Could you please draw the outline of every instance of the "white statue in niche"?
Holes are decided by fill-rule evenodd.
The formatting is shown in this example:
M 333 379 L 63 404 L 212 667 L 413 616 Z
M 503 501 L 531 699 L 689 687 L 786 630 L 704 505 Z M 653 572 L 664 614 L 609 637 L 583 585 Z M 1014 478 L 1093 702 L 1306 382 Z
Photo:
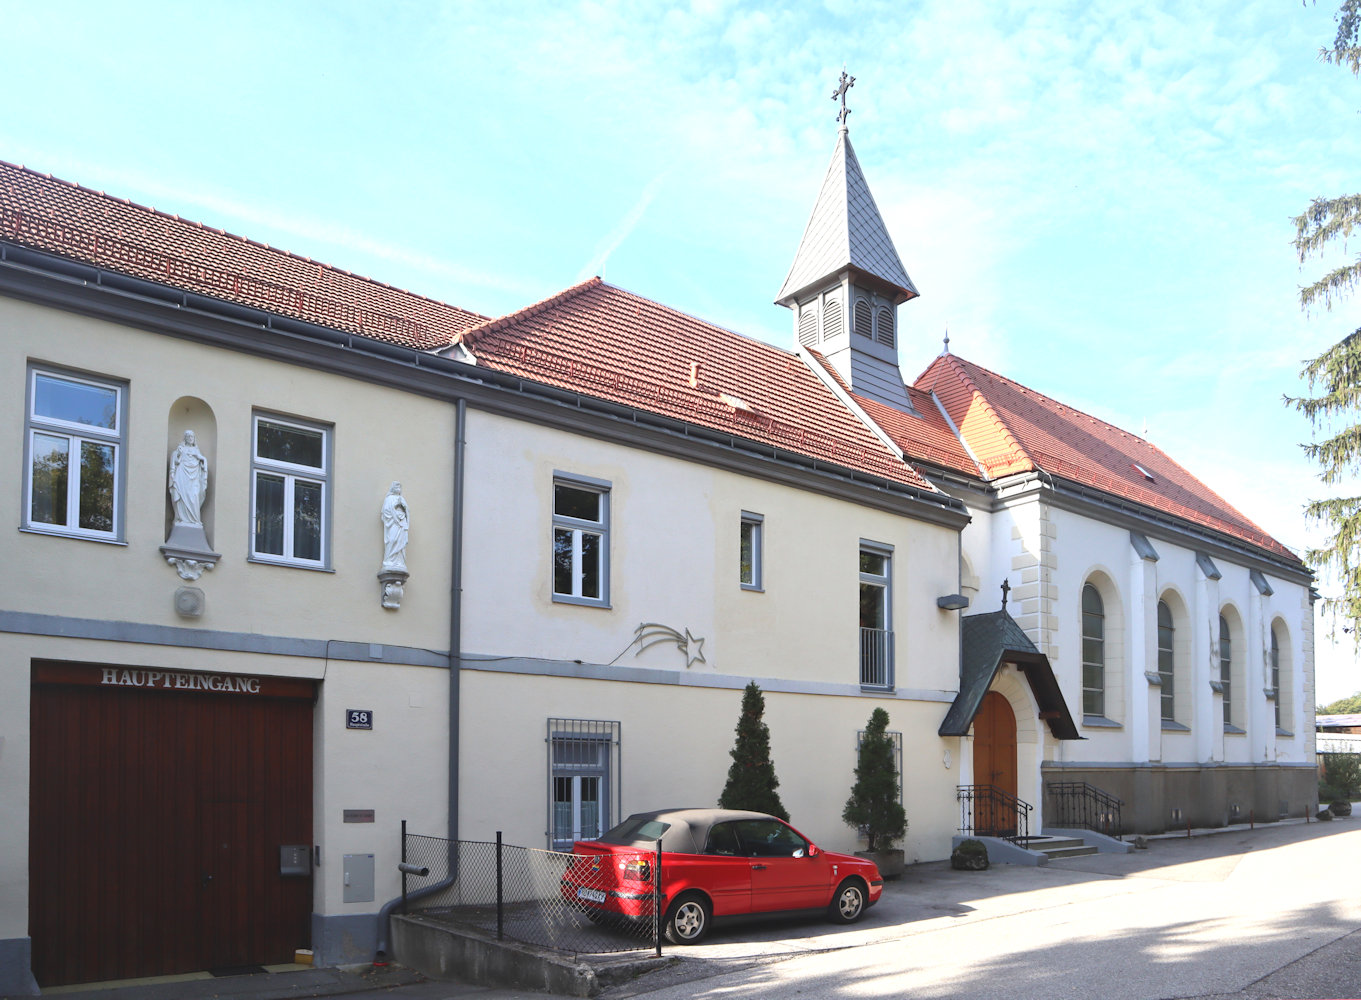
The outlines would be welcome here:
M 382 506 L 381 516 L 384 534 L 384 552 L 382 570 L 386 572 L 397 571 L 406 572 L 405 552 L 408 543 L 409 529 L 409 513 L 407 503 L 403 496 L 400 482 L 393 481 Z
M 194 431 L 187 428 L 184 432 L 182 442 L 175 450 L 171 457 L 169 469 L 169 493 L 174 507 L 174 524 L 202 525 L 202 506 L 206 495 L 208 483 L 208 468 L 206 458 L 198 448 Z

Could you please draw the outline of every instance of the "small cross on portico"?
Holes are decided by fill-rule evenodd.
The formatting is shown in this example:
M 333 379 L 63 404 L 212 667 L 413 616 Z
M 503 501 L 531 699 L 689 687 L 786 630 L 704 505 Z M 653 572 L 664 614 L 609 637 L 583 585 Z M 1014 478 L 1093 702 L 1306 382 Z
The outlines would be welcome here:
M 1002 609 L 1005 610 L 1007 604 L 1008 594 L 1010 589 L 1009 580 L 1004 578 L 1004 580 L 1001 586 L 1002 596 Z
M 855 84 L 855 77 L 848 76 L 843 68 L 838 87 L 830 97 L 834 100 L 840 100 L 840 108 L 836 120 L 844 126 L 850 111 L 846 106 L 846 92 Z

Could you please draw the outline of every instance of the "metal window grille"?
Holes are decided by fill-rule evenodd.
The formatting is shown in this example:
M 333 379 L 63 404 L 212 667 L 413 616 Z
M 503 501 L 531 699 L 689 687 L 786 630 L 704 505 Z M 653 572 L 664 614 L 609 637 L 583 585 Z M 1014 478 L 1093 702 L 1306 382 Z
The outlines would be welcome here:
M 903 790 L 903 740 L 901 731 L 885 731 L 885 735 L 892 741 L 898 786 L 898 800 L 901 805 L 904 801 Z M 856 742 L 857 759 L 866 731 L 862 729 L 857 731 Z
M 546 834 L 550 848 L 570 849 L 574 841 L 596 839 L 621 819 L 621 722 L 610 721 L 551 718 L 547 721 L 546 743 L 548 754 L 548 814 Z

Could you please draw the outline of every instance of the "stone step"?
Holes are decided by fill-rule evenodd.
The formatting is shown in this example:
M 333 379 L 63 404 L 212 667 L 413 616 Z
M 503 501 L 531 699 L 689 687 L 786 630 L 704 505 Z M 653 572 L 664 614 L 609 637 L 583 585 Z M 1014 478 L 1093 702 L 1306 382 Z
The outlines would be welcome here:
M 1079 847 L 1085 846 L 1085 842 L 1080 838 L 1043 836 L 1032 836 L 1019 842 L 1028 849 L 1039 851 L 1047 851 L 1051 849 L 1057 849 Z
M 1037 848 L 1051 859 L 1069 858 L 1092 855 L 1099 853 L 1097 847 L 1085 846 L 1075 846 L 1055 848 L 1049 847 Z

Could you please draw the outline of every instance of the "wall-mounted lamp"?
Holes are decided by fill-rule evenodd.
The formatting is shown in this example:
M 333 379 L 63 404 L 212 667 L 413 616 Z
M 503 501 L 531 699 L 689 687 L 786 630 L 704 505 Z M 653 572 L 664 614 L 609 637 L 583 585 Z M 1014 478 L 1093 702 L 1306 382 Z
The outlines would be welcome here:
M 939 608 L 950 611 L 956 611 L 966 609 L 971 602 L 967 596 L 960 594 L 953 594 L 937 598 L 937 604 Z

